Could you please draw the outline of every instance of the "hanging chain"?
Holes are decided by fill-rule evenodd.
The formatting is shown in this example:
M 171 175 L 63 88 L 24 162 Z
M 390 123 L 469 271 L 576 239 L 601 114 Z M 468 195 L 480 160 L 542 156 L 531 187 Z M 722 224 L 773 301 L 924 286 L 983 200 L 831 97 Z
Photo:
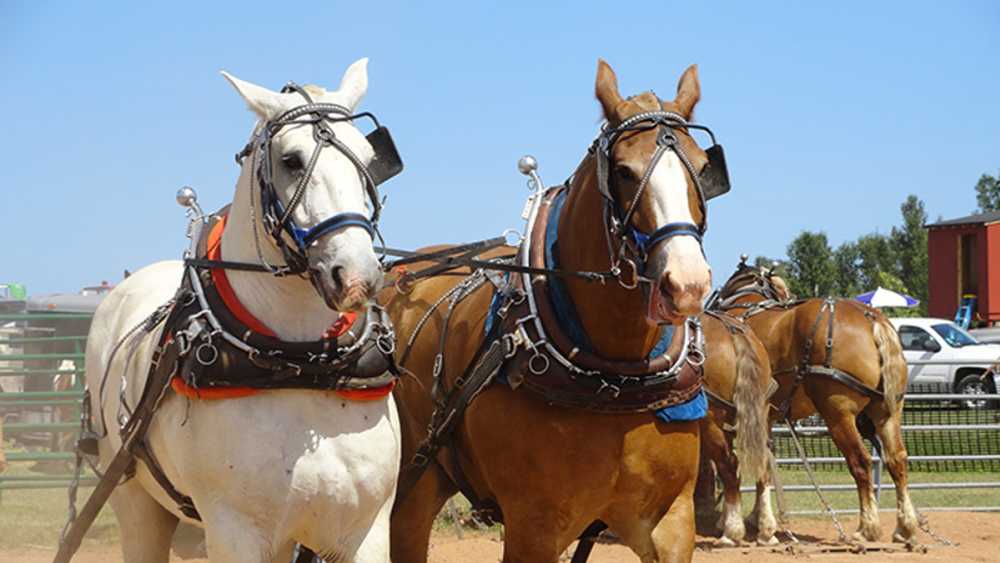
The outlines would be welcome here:
M 839 536 L 838 541 L 845 543 L 850 543 L 845 531 L 838 518 L 835 511 L 826 499 L 821 490 L 813 472 L 807 456 L 804 449 L 799 440 L 797 433 L 791 420 L 786 417 L 785 422 L 790 432 L 794 444 L 802 460 L 804 467 L 818 497 L 824 509 L 830 516 Z

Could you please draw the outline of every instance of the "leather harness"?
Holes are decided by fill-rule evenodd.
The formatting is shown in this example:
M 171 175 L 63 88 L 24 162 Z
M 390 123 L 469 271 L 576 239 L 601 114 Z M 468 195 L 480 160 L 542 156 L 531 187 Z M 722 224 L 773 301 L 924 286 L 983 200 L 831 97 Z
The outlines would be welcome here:
M 186 262 L 182 283 L 175 296 L 146 319 L 140 327 L 147 336 L 162 326 L 159 341 L 153 352 L 149 372 L 140 400 L 121 429 L 122 446 L 104 472 L 98 485 L 79 514 L 73 514 L 60 542 L 55 563 L 68 562 L 99 511 L 121 480 L 134 476 L 136 459 L 142 460 L 151 475 L 184 515 L 195 520 L 201 519 L 192 499 L 175 488 L 163 471 L 146 439 L 146 434 L 156 409 L 171 387 L 172 379 L 181 378 L 186 387 L 196 390 L 234 388 L 271 389 L 308 389 L 328 391 L 390 389 L 400 375 L 394 359 L 395 338 L 390 319 L 380 307 L 371 303 L 367 311 L 356 319 L 351 328 L 336 338 L 305 342 L 288 342 L 254 331 L 229 310 L 219 292 L 213 273 L 214 262 L 206 259 L 208 234 L 225 215 L 225 210 L 210 217 L 197 246 L 199 259 Z M 86 419 L 79 448 L 88 454 L 96 454 L 98 437 Z
M 849 373 L 833 366 L 833 348 L 836 308 L 838 304 L 858 307 L 866 318 L 874 322 L 875 317 L 865 306 L 854 301 L 827 297 L 823 302 L 803 346 L 802 360 L 799 366 L 774 372 L 773 377 L 793 373 L 794 377 L 791 391 L 778 407 L 779 414 L 785 419 L 789 416 L 793 397 L 807 376 L 817 376 L 826 378 L 841 384 L 874 400 L 884 400 L 883 390 L 866 386 Z M 742 261 L 735 272 L 719 292 L 710 299 L 707 307 L 714 311 L 728 312 L 738 308 L 745 309 L 737 318 L 745 320 L 760 313 L 777 309 L 790 309 L 806 303 L 807 299 L 782 299 L 767 275 L 759 273 Z M 826 316 L 827 332 L 825 342 L 825 357 L 821 364 L 811 363 L 813 346 L 824 317 Z M 752 294 L 764 297 L 763 301 L 746 303 L 739 300 Z M 751 277 L 747 283 L 736 285 L 735 280 L 745 276 Z
M 690 319 L 683 330 L 676 330 L 666 353 L 652 359 L 629 361 L 608 360 L 582 349 L 567 336 L 557 320 L 548 295 L 548 276 L 533 276 L 531 286 L 538 309 L 537 316 L 545 329 L 541 335 L 529 321 L 532 317 L 521 276 L 513 276 L 509 282 L 480 268 L 440 298 L 418 323 L 407 345 L 402 351 L 400 363 L 404 365 L 413 342 L 432 312 L 449 300 L 434 368 L 434 396 L 436 404 L 428 429 L 428 434 L 402 471 L 397 490 L 397 507 L 408 496 L 432 460 L 436 461 L 471 503 L 477 515 L 488 521 L 503 521 L 495 500 L 482 498 L 467 481 L 458 464 L 459 448 L 454 432 L 472 401 L 504 372 L 511 389 L 525 388 L 550 404 L 608 414 L 649 412 L 690 401 L 702 388 L 702 366 L 703 358 L 700 324 Z M 473 359 L 449 390 L 445 391 L 442 375 L 448 324 L 456 303 L 488 282 L 495 284 L 493 320 Z M 552 201 L 564 187 L 546 191 L 531 239 L 521 250 L 528 249 L 530 268 L 544 270 L 544 235 Z M 451 451 L 449 458 L 437 456 L 443 448 Z M 510 257 L 497 259 L 502 263 L 510 262 Z

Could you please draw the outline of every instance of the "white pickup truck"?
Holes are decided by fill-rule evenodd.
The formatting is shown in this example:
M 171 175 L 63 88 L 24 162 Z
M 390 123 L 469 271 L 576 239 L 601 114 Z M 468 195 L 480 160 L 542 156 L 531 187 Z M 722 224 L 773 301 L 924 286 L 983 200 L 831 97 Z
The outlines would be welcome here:
M 993 365 L 1000 362 L 1000 344 L 982 344 L 966 331 L 948 320 L 932 318 L 891 318 L 891 322 L 898 331 L 906 360 L 927 360 L 955 362 L 947 365 L 913 365 L 909 366 L 908 392 L 976 394 L 994 394 L 1000 387 L 1000 377 Z M 964 401 L 965 406 L 972 408 L 986 407 L 987 401 Z

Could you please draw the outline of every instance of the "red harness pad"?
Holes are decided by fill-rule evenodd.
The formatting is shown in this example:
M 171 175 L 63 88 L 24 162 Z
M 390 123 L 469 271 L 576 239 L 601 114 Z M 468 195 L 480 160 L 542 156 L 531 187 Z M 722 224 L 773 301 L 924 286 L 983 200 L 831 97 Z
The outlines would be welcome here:
M 254 331 L 276 339 L 275 333 L 246 309 L 236 296 L 224 268 L 213 268 L 211 272 L 216 288 L 226 307 L 239 320 Z M 178 375 L 171 380 L 171 385 L 175 392 L 190 399 L 211 400 L 238 398 L 255 395 L 262 390 L 249 387 L 194 388 L 190 386 Z M 333 391 L 340 397 L 355 401 L 370 401 L 383 398 L 392 392 L 395 385 L 395 380 L 391 384 L 373 389 L 349 389 Z M 228 214 L 220 219 L 209 233 L 207 243 L 207 259 L 214 260 L 221 260 L 221 240 Z M 356 312 L 341 313 L 339 318 L 324 332 L 323 337 L 329 339 L 335 339 L 348 331 L 356 320 Z

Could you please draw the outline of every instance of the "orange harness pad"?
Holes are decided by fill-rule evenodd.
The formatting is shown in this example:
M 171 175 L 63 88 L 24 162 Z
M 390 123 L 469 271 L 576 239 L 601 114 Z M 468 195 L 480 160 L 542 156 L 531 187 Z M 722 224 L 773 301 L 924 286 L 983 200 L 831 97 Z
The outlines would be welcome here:
M 249 312 L 237 298 L 223 268 L 212 268 L 211 274 L 217 290 L 225 305 L 235 317 L 254 331 L 270 337 L 277 337 L 273 331 Z M 227 387 L 199 389 L 190 386 L 178 375 L 171 380 L 171 386 L 175 392 L 190 399 L 213 400 L 248 397 L 257 394 L 261 389 L 246 387 Z M 395 385 L 395 380 L 387 386 L 370 389 L 355 389 L 333 390 L 339 397 L 354 401 L 370 401 L 383 398 L 392 392 Z M 228 215 L 221 218 L 209 233 L 207 243 L 207 258 L 211 260 L 221 260 L 221 238 Z M 356 313 L 348 312 L 342 314 L 322 336 L 331 340 L 340 336 L 350 329 L 356 319 Z

